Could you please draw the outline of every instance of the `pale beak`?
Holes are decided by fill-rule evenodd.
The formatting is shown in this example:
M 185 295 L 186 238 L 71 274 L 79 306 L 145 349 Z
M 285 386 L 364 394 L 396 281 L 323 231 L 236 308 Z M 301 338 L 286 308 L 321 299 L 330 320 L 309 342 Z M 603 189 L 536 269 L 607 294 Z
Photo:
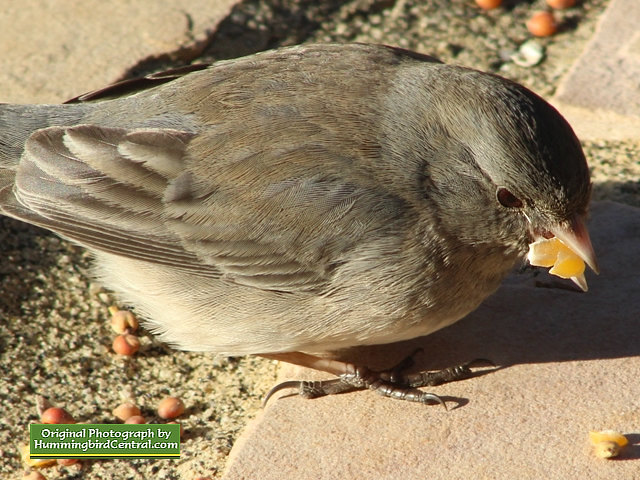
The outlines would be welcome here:
M 583 219 L 578 216 L 573 216 L 567 224 L 557 226 L 550 229 L 553 234 L 573 251 L 577 255 L 597 274 L 599 274 L 599 269 L 591 241 Z M 587 285 L 583 274 L 579 277 L 572 277 L 572 279 L 582 290 L 587 291 Z

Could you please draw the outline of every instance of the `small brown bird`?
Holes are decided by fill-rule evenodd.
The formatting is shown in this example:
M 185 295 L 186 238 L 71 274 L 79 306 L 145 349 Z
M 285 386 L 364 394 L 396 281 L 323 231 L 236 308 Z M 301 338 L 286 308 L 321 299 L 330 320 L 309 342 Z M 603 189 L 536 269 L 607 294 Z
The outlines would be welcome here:
M 412 388 L 429 381 L 414 381 L 311 355 L 358 345 L 384 344 L 426 335 L 463 318 L 493 292 L 534 240 L 556 236 L 597 272 L 595 257 L 584 222 L 590 195 L 589 173 L 581 147 L 569 125 L 554 108 L 526 88 L 497 76 L 442 63 L 431 57 L 387 46 L 356 44 L 297 46 L 146 77 L 81 96 L 64 105 L 0 105 L 0 210 L 4 215 L 52 230 L 92 251 L 100 279 L 136 308 L 161 339 L 181 349 L 238 355 L 260 354 L 318 368 L 342 377 L 319 385 L 301 383 L 301 394 L 313 396 L 367 386 L 387 395 L 427 402 L 438 398 Z

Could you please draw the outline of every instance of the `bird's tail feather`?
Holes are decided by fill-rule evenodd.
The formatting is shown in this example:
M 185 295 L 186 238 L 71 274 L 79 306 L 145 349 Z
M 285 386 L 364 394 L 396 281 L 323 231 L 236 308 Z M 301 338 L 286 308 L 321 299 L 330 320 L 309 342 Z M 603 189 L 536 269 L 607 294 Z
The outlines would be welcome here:
M 17 167 L 26 141 L 33 132 L 42 128 L 56 125 L 60 126 L 73 124 L 81 118 L 82 105 L 69 106 L 57 105 L 28 105 L 0 104 L 0 190 L 9 187 L 13 184 Z

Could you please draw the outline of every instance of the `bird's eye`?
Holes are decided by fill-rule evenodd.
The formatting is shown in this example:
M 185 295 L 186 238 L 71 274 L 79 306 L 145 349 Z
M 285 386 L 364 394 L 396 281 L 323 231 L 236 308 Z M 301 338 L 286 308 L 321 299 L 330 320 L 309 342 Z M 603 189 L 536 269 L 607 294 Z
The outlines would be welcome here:
M 505 188 L 503 186 L 497 190 L 497 198 L 501 205 L 508 208 L 521 208 L 523 205 L 522 201 Z

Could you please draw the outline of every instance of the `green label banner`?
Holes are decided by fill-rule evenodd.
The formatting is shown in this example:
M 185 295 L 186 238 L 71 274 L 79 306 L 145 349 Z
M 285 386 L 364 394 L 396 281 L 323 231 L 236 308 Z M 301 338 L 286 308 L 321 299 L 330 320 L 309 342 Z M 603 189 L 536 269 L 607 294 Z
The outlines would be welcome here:
M 180 425 L 176 424 L 30 424 L 30 457 L 37 458 L 178 458 L 180 454 Z

